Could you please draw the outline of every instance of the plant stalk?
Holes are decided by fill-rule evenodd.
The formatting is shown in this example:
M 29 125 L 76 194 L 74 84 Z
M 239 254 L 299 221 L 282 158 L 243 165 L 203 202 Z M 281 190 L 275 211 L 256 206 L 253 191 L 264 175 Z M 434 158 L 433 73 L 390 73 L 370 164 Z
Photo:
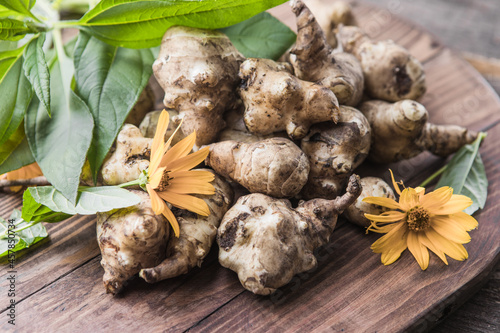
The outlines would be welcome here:
M 47 179 L 43 176 L 33 178 L 29 179 L 7 180 L 0 180 L 0 188 L 16 186 L 41 186 L 50 185 L 50 184 Z

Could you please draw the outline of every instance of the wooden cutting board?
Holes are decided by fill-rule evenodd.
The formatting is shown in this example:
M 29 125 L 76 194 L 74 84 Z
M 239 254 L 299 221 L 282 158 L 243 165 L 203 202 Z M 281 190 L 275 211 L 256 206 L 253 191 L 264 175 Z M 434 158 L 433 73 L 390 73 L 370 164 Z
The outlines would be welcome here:
M 470 258 L 463 262 L 451 261 L 447 267 L 432 253 L 429 268 L 422 272 L 407 250 L 395 264 L 385 267 L 380 262 L 380 255 L 371 252 L 370 246 L 380 235 L 366 235 L 362 229 L 340 221 L 329 245 L 317 253 L 319 266 L 316 270 L 298 275 L 290 283 L 269 297 L 256 296 L 242 288 L 235 273 L 220 267 L 214 249 L 202 266 L 185 276 L 150 285 L 137 278 L 131 281 L 123 293 L 117 297 L 106 295 L 103 288 L 99 249 L 96 241 L 94 217 L 75 217 L 67 221 L 47 226 L 51 239 L 34 246 L 32 250 L 18 256 L 15 268 L 17 272 L 16 293 L 16 331 L 54 332 L 97 331 L 216 331 L 232 332 L 303 331 L 366 332 L 426 331 L 459 306 L 479 288 L 499 259 L 500 173 L 500 100 L 479 74 L 455 53 L 444 46 L 420 27 L 394 16 L 390 12 L 359 3 L 354 6 L 360 24 L 375 39 L 392 39 L 406 47 L 423 62 L 427 74 L 428 92 L 421 102 L 429 109 L 431 122 L 446 124 L 459 124 L 475 130 L 487 130 L 489 134 L 481 149 L 490 184 L 487 206 L 475 215 L 479 222 L 479 228 L 471 232 L 472 242 L 466 245 Z M 365 166 L 361 171 L 362 175 L 379 175 L 387 179 L 387 168 L 391 168 L 410 186 L 415 186 L 443 164 L 445 160 L 426 154 L 412 160 L 388 166 Z M 13 208 L 21 206 L 21 196 L 0 194 L 0 216 L 8 217 Z M 296 24 L 286 3 L 271 12 L 291 26 Z M 7 265 L 1 265 L 2 313 L 7 305 Z M 0 324 L 3 331 L 13 331 L 4 314 Z

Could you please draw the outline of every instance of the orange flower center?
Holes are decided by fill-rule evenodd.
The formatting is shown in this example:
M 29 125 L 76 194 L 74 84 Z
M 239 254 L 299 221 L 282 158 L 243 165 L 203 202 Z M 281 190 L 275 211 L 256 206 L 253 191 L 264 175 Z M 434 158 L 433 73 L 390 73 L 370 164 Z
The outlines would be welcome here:
M 173 179 L 168 176 L 169 172 L 170 172 L 169 170 L 165 170 L 162 175 L 162 177 L 160 183 L 157 188 L 157 190 L 161 192 L 164 191 L 165 191 L 169 184 L 169 180 Z
M 415 231 L 422 231 L 428 229 L 430 225 L 430 217 L 428 211 L 423 208 L 424 207 L 416 206 L 407 211 L 407 215 L 406 219 L 408 224 L 409 229 Z

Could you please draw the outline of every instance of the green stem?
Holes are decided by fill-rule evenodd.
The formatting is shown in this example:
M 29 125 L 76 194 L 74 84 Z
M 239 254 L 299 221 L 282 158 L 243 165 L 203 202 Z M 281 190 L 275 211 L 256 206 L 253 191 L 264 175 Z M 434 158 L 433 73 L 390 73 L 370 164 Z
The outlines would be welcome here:
M 14 234 L 29 228 L 41 222 L 33 222 L 28 224 L 27 225 L 22 227 L 18 229 L 11 230 L 10 233 L 14 233 Z M 0 234 L 0 239 L 4 239 L 8 238 L 8 234 L 9 232 L 7 228 L 3 233 Z
M 118 185 L 118 187 L 123 188 L 125 187 L 136 186 L 140 185 L 140 181 L 141 180 L 137 179 L 136 180 L 125 183 Z
M 434 173 L 420 184 L 419 187 L 424 187 L 432 181 L 437 177 L 439 176 L 448 168 L 448 164 L 447 164 Z

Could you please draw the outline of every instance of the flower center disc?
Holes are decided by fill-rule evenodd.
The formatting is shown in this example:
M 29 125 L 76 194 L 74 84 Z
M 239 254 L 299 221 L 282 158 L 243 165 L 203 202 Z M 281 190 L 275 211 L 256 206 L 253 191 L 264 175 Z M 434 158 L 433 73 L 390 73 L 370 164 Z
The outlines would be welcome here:
M 409 229 L 415 231 L 422 231 L 427 229 L 430 225 L 430 217 L 428 211 L 423 208 L 419 206 L 416 206 L 407 211 L 407 221 Z
M 162 177 L 159 185 L 157 189 L 159 192 L 163 191 L 167 188 L 169 184 L 169 180 L 173 179 L 169 177 L 169 170 L 165 170 L 162 175 Z

